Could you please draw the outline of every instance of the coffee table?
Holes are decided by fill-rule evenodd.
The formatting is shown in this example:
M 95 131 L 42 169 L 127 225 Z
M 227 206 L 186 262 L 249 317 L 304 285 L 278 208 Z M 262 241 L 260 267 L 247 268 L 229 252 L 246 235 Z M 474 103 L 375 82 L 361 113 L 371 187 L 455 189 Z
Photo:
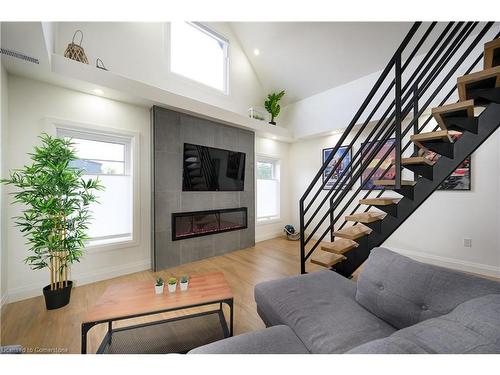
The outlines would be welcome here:
M 176 293 L 169 293 L 167 289 L 160 295 L 155 294 L 154 281 L 139 281 L 110 285 L 87 314 L 81 326 L 81 354 L 87 354 L 87 335 L 90 329 L 96 325 L 106 323 L 108 324 L 108 330 L 96 353 L 103 353 L 107 345 L 112 342 L 113 333 L 118 331 L 129 330 L 146 326 L 164 323 L 218 313 L 225 338 L 233 335 L 233 294 L 222 272 L 215 272 L 190 276 L 188 291 L 181 291 L 178 286 Z M 183 316 L 113 329 L 113 322 L 178 310 L 194 308 L 213 304 L 219 304 L 218 309 L 199 313 L 189 314 Z M 223 303 L 229 306 L 229 330 L 223 311 Z

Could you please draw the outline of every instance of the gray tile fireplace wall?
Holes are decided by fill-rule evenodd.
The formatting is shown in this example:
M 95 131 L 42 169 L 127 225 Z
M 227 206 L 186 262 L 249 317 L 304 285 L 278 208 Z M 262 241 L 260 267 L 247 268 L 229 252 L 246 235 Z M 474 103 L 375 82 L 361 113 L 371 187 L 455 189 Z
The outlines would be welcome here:
M 155 106 L 152 110 L 153 181 L 152 186 L 152 238 L 152 263 L 155 271 L 253 246 L 255 242 L 255 225 L 254 148 L 255 138 L 253 132 L 233 127 Z M 183 143 L 190 143 L 246 153 L 245 180 L 244 191 L 226 192 L 182 192 L 183 150 Z M 171 214 L 175 212 L 184 212 L 239 207 L 248 207 L 248 228 L 234 231 L 176 241 L 172 241 L 172 232 Z

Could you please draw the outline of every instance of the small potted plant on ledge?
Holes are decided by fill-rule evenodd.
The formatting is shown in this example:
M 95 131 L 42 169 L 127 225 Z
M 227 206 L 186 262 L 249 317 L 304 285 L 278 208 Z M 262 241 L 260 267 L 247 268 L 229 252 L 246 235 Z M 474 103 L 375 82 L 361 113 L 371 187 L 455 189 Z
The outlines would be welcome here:
M 175 277 L 170 277 L 168 280 L 168 290 L 170 293 L 174 293 L 176 292 L 177 280 Z
M 91 217 L 90 204 L 97 201 L 94 192 L 103 188 L 98 179 L 83 179 L 84 170 L 70 165 L 78 159 L 71 140 L 52 137 L 43 133 L 40 137 L 42 145 L 35 148 L 31 156 L 32 164 L 10 172 L 10 178 L 0 180 L 0 182 L 16 187 L 17 191 L 13 192 L 13 203 L 23 204 L 21 215 L 15 218 L 15 225 L 19 227 L 32 254 L 24 260 L 34 270 L 48 268 L 50 272 L 50 284 L 42 288 L 47 310 L 61 308 L 69 303 L 73 283 L 69 278 L 69 269 L 72 263 L 79 261 L 83 254 L 83 249 L 89 238 L 86 234 Z
M 188 276 L 185 275 L 180 278 L 179 286 L 180 284 L 180 290 L 183 291 L 187 291 L 189 282 Z
M 160 277 L 156 279 L 155 290 L 155 294 L 163 294 L 164 286 L 164 280 Z
M 281 109 L 279 104 L 278 103 L 282 98 L 285 94 L 284 90 L 280 91 L 282 92 L 269 94 L 268 95 L 267 99 L 264 104 L 265 105 L 265 109 L 268 111 L 271 116 L 271 120 L 269 123 L 273 125 L 276 125 L 275 119 L 279 114 Z

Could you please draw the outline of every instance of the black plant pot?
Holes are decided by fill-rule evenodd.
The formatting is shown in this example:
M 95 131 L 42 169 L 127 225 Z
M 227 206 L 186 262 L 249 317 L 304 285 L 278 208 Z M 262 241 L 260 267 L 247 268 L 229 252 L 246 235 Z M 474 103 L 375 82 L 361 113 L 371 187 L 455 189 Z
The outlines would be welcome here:
M 57 309 L 62 307 L 68 304 L 70 300 L 71 291 L 72 287 L 72 281 L 68 281 L 68 285 L 62 288 L 54 290 L 50 290 L 50 284 L 43 288 L 43 292 L 45 299 L 46 306 L 47 310 Z
M 276 125 L 276 122 L 274 121 L 270 121 L 269 124 L 274 125 Z

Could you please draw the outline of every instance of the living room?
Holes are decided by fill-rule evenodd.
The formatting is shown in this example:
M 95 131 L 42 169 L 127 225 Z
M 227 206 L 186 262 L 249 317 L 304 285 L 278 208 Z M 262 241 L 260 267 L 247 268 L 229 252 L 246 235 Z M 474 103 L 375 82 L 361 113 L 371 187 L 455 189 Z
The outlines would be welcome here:
M 500 23 L 488 20 L 491 15 L 447 16 L 462 21 L 409 19 L 406 15 L 331 20 L 312 16 L 266 19 L 251 15 L 242 20 L 233 14 L 222 17 L 185 13 L 166 21 L 132 15 L 121 18 L 97 18 L 9 17 L 1 19 L 1 224 L 1 349 L 7 354 L 145 354 L 188 353 L 187 360 L 200 354 L 500 354 L 500 150 Z

